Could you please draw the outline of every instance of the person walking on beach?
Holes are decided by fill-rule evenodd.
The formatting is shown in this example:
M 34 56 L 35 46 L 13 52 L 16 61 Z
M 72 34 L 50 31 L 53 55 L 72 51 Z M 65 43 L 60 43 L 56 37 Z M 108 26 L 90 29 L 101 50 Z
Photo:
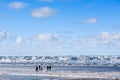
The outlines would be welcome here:
M 38 66 L 36 64 L 36 71 L 38 71 Z
M 47 66 L 47 71 L 49 71 L 49 66 Z
M 51 66 L 49 66 L 49 70 L 51 70 Z
M 40 71 L 42 67 L 40 66 L 42 65 L 39 65 L 39 69 Z

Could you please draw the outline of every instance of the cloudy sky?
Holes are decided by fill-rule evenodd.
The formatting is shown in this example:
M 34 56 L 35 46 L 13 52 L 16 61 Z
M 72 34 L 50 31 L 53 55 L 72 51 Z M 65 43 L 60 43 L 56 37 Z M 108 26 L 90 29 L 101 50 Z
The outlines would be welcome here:
M 120 53 L 120 0 L 0 0 L 0 55 L 3 56 L 8 56 L 33 55 L 43 56 L 48 55 L 54 56 L 55 55 L 119 55 Z

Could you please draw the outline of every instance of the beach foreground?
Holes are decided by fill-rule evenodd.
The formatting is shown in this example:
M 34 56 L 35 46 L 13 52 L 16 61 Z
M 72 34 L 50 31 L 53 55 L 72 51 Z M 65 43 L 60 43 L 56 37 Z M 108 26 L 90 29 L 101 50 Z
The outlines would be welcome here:
M 120 79 L 116 78 L 117 79 L 106 79 L 94 78 L 80 78 L 82 79 L 78 78 L 80 79 L 64 79 L 67 80 L 120 80 Z
M 76 71 L 62 70 L 62 67 L 61 70 L 57 69 L 54 69 L 54 68 L 50 71 L 46 71 L 46 70 L 44 67 L 42 71 L 35 71 L 34 67 L 30 68 L 32 67 L 28 68 L 16 66 L 12 66 L 10 67 L 0 67 L 0 80 L 17 80 L 15 79 L 20 80 L 47 80 L 45 79 L 50 80 L 120 80 L 120 72 L 118 71 L 114 71 L 108 72 L 110 71 L 106 72 L 108 71 L 102 72 L 104 71 L 99 72 L 95 71 L 91 72 L 92 71 L 85 72 L 87 71 Z

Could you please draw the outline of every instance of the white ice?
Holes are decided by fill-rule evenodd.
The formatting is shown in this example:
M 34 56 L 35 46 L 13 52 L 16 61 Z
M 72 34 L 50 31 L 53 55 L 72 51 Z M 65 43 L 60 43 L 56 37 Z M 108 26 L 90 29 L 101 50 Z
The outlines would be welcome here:
M 33 69 L 29 69 L 15 68 L 2 68 L 4 67 L 0 68 L 0 75 L 13 75 L 28 76 L 46 76 L 50 77 L 48 76 L 57 77 L 61 77 L 76 78 L 104 78 L 111 79 L 120 78 L 120 72 L 83 72 L 75 71 L 77 72 L 73 71 L 75 72 L 69 71 L 48 71 L 44 70 L 41 72 L 42 71 L 37 72 Z

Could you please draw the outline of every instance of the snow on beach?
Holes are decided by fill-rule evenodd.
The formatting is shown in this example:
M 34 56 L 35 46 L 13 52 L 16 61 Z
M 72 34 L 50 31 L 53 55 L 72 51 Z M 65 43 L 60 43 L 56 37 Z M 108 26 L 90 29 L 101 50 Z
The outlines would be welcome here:
M 120 80 L 120 72 L 91 72 L 77 71 L 47 71 L 44 69 L 43 71 L 39 71 L 37 72 L 33 69 L 27 69 L 23 68 L 25 69 L 19 68 L 14 68 L 10 67 L 12 68 L 0 68 L 0 76 L 4 75 L 7 76 L 7 75 L 11 76 L 9 75 L 14 76 L 14 75 L 17 76 L 15 75 L 20 76 L 41 76 L 52 77 L 56 77 L 71 78 L 101 78 L 110 79 L 114 79 L 119 78 Z
M 0 59 L 0 76 L 34 76 L 53 77 L 68 78 L 75 78 L 73 79 L 80 78 L 98 78 L 102 79 L 104 78 L 109 80 L 118 78 L 119 80 L 120 78 L 120 56 L 88 56 L 84 56 L 80 55 L 82 56 L 52 56 L 54 57 L 48 56 L 6 56 L 1 56 Z M 59 68 L 52 68 L 52 70 L 50 71 L 46 71 L 45 67 L 43 70 L 43 71 L 36 72 L 35 69 L 35 64 L 39 64 L 38 63 L 42 65 L 42 66 L 51 65 L 52 67 L 54 66 L 58 66 L 58 67 Z M 85 67 L 80 67 L 81 70 L 79 70 L 78 66 L 83 66 Z M 1 79 L 1 77 L 0 78 L 0 80 L 4 80 L 6 79 Z M 67 66 L 72 66 L 68 68 Z M 60 66 L 62 66 L 62 68 L 59 67 Z M 29 67 L 32 66 L 34 67 Z M 93 67 L 88 67 L 91 66 Z M 104 67 L 99 67 L 102 66 Z M 27 80 L 29 80 L 28 78 Z M 89 70 L 91 71 L 88 71 Z

